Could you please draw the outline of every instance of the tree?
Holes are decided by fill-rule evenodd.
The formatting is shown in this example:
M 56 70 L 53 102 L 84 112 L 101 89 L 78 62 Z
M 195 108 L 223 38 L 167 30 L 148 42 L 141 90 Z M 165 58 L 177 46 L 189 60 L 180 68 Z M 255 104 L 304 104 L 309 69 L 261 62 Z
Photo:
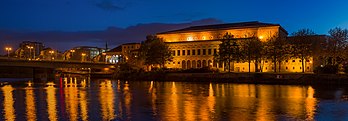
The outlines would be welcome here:
M 292 33 L 292 36 L 303 36 L 316 35 L 316 33 L 310 29 L 306 28 L 304 29 L 300 29 L 297 31 Z
M 329 64 L 333 65 L 340 64 L 345 56 L 345 55 L 346 54 L 342 53 L 347 46 L 348 36 L 348 30 L 346 29 L 344 29 L 337 27 L 333 29 L 330 29 L 328 33 L 330 34 L 330 36 L 327 43 L 326 50 L 327 54 L 326 55 L 328 56 L 330 64 L 329 62 Z
M 258 37 L 254 36 L 251 37 L 246 39 L 241 42 L 242 49 L 242 53 L 243 55 L 241 59 L 241 60 L 246 61 L 248 62 L 249 66 L 249 73 L 250 71 L 250 65 L 251 61 L 254 61 L 255 67 L 255 72 L 259 72 L 258 67 L 259 62 L 261 59 L 263 55 L 262 51 L 263 47 L 263 44 Z
M 215 60 L 222 62 L 226 65 L 229 73 L 231 68 L 231 66 L 230 68 L 231 62 L 235 61 L 239 61 L 241 56 L 241 52 L 238 43 L 237 45 L 237 41 L 234 37 L 233 39 L 233 35 L 229 33 L 226 33 L 221 40 L 222 43 L 219 46 L 219 51 L 215 56 Z
M 141 43 L 140 52 L 140 58 L 144 60 L 145 65 L 160 65 L 160 67 L 164 67 L 164 64 L 168 61 L 172 61 L 173 57 L 172 56 L 171 51 L 168 46 L 164 43 L 163 39 L 153 35 L 150 35 L 146 37 L 146 40 Z
M 289 59 L 290 48 L 289 45 L 285 39 L 286 38 L 280 37 L 277 34 L 269 38 L 269 40 L 265 43 L 265 47 L 266 55 L 265 55 L 267 59 L 271 59 L 273 61 L 274 67 L 274 72 L 277 72 L 277 61 L 278 63 L 278 70 L 280 73 L 281 66 L 281 62 L 285 60 Z
M 288 41 L 292 44 L 291 45 L 292 50 L 291 55 L 292 53 L 291 57 L 300 58 L 302 63 L 302 71 L 304 74 L 305 70 L 305 60 L 309 59 L 313 54 L 313 49 L 312 44 L 315 38 L 314 39 L 313 35 L 316 35 L 312 30 L 308 29 L 301 29 L 291 35 L 293 35 L 293 37 Z

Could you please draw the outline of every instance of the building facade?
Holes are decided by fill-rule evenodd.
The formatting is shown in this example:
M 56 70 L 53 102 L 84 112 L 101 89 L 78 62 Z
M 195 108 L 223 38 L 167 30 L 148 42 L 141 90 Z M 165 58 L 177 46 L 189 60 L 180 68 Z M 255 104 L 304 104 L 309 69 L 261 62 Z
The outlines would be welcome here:
M 64 53 L 64 56 L 65 60 L 74 61 L 79 61 L 86 62 L 93 61 L 94 58 L 98 55 L 106 51 L 104 50 L 106 49 L 102 48 L 86 46 L 77 46 L 79 47 L 74 47 L 74 48 L 69 50 Z
M 288 32 L 278 24 L 263 23 L 255 21 L 253 22 L 245 22 L 240 23 L 220 24 L 216 25 L 196 26 L 190 27 L 178 30 L 170 31 L 157 34 L 157 36 L 163 38 L 165 42 L 169 47 L 172 51 L 173 55 L 173 62 L 166 63 L 165 67 L 172 68 L 186 69 L 193 68 L 197 68 L 208 67 L 222 71 L 226 71 L 224 63 L 214 62 L 214 54 L 218 53 L 220 43 L 223 36 L 227 33 L 232 34 L 234 38 L 241 40 L 255 36 L 264 42 L 275 36 L 287 39 Z M 302 72 L 302 64 L 301 59 L 294 58 L 281 62 L 281 72 Z M 270 60 L 264 60 L 260 62 L 261 66 L 257 68 L 263 72 L 273 72 L 275 68 L 279 67 L 273 67 L 275 63 Z M 241 63 L 232 63 L 231 67 L 231 71 L 238 72 L 249 72 L 249 63 L 245 62 Z M 306 60 L 305 67 L 307 72 L 313 72 L 313 58 L 311 58 Z M 253 62 L 250 66 L 250 70 L 253 72 L 256 70 Z
M 40 42 L 24 41 L 21 44 L 20 42 L 19 48 L 15 51 L 17 58 L 24 59 L 35 59 L 39 57 L 41 51 L 45 48 L 44 44 Z
M 136 58 L 137 58 L 139 49 L 141 44 L 139 43 L 126 43 L 112 49 L 109 51 L 105 52 L 105 61 L 108 63 L 128 62 L 135 62 Z

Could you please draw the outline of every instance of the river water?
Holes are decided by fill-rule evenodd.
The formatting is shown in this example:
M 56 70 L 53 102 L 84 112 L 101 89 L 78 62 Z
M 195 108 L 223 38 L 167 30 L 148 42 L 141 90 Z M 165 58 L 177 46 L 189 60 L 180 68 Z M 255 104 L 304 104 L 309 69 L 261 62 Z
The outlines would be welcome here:
M 348 97 L 347 88 L 343 88 L 332 86 L 319 87 L 313 86 L 289 85 L 265 85 L 243 84 L 221 83 L 177 82 L 135 81 L 124 81 L 104 79 L 99 79 L 79 78 L 69 77 L 46 82 L 35 82 L 28 80 L 18 82 L 0 83 L 0 120 L 17 120 L 21 121 L 26 120 L 49 120 L 53 121 L 60 120 L 79 120 L 83 121 L 88 120 L 96 121 L 109 120 L 130 120 L 139 121 L 162 120 L 166 121 L 221 120 L 234 120 L 238 121 L 249 120 L 262 120 L 266 121 L 279 120 L 348 120 Z

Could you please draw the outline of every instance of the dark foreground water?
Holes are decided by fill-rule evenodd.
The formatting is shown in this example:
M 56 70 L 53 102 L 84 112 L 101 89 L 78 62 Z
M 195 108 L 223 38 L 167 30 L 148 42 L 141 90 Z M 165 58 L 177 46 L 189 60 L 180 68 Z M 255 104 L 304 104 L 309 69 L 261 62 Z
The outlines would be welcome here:
M 100 80 L 91 80 L 87 78 L 62 78 L 51 82 L 34 83 L 30 81 L 0 84 L 0 120 L 49 120 L 53 121 L 58 120 L 91 120 L 95 121 L 108 120 L 133 120 L 137 121 L 156 120 L 180 121 L 205 120 L 234 120 L 238 121 L 249 120 L 262 120 L 266 121 L 279 120 L 348 120 L 348 94 L 345 88 L 333 87 L 325 87 L 276 85 L 230 84 L 224 83 L 161 82 L 149 81 L 139 81 L 133 82 L 102 79 Z

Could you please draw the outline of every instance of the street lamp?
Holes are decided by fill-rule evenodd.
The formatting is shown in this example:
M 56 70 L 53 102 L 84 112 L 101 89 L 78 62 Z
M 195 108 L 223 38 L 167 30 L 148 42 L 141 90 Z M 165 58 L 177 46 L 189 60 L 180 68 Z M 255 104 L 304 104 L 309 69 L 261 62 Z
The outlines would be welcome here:
M 7 52 L 8 57 L 9 59 L 9 54 L 12 49 L 11 47 L 6 47 L 5 49 Z
M 81 62 L 85 61 L 84 60 L 84 57 L 87 55 L 84 53 L 81 54 L 82 58 L 81 56 Z
M 30 50 L 30 54 L 29 52 L 30 58 L 29 57 L 30 61 L 32 57 L 31 52 L 33 51 L 31 51 L 33 48 L 33 46 L 28 46 L 26 47 Z
M 48 52 L 51 54 L 51 60 L 53 60 L 54 59 L 53 54 L 54 54 L 54 50 L 52 50 Z

